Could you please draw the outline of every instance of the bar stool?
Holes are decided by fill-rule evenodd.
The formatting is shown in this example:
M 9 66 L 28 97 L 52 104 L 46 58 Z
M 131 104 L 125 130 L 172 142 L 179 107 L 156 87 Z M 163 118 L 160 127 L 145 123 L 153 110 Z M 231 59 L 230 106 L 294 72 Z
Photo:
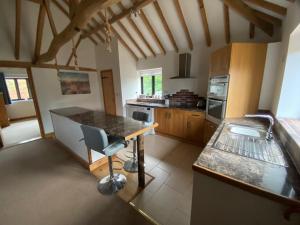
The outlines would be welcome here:
M 133 147 L 132 156 L 126 157 L 131 159 L 126 161 L 125 162 L 123 168 L 125 171 L 130 172 L 138 172 L 138 161 L 136 156 L 137 152 L 137 138 L 133 138 Z M 134 111 L 132 115 L 132 118 L 135 120 L 140 121 L 145 123 L 150 122 L 150 119 L 149 114 L 143 112 L 135 111 Z
M 117 173 L 113 173 L 113 167 L 112 156 L 122 149 L 127 147 L 126 142 L 116 137 L 111 136 L 107 136 L 106 132 L 102 129 L 89 126 L 85 125 L 80 125 L 83 133 L 85 143 L 88 148 L 101 153 L 108 157 L 109 169 L 109 175 L 101 179 L 98 184 L 97 188 L 99 192 L 105 195 L 110 195 L 117 192 L 123 188 L 126 182 L 126 177 L 122 174 Z

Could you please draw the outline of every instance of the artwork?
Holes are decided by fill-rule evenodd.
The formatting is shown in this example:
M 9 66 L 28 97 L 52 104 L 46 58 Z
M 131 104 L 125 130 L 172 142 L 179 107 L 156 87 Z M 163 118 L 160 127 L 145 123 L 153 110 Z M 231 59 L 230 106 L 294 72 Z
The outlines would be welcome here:
M 89 76 L 87 73 L 69 72 L 59 72 L 58 77 L 59 75 L 60 80 L 62 93 L 63 95 L 82 94 L 87 94 L 91 93 L 90 89 Z

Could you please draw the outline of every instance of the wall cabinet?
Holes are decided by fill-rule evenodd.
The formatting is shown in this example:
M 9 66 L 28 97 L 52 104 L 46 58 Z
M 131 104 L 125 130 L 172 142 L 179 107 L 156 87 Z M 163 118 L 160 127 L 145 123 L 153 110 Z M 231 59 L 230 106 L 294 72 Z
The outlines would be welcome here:
M 229 74 L 230 64 L 231 51 L 231 47 L 230 46 L 226 46 L 217 50 L 211 54 L 210 63 L 210 76 L 223 75 Z
M 205 115 L 204 112 L 196 112 L 188 111 L 180 109 L 176 109 L 156 108 L 155 111 L 155 120 L 159 125 L 155 130 L 160 133 L 169 135 L 183 139 L 193 143 L 202 144 L 203 136 L 203 128 Z

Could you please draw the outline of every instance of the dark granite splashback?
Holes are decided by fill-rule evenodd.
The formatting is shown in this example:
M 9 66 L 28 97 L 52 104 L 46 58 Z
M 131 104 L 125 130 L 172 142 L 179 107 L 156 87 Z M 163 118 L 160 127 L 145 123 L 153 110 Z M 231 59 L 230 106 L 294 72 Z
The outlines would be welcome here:
M 191 91 L 182 89 L 178 92 L 177 92 L 169 97 L 169 103 L 171 106 L 186 107 L 196 107 L 197 103 L 200 99 L 200 97 L 192 92 Z

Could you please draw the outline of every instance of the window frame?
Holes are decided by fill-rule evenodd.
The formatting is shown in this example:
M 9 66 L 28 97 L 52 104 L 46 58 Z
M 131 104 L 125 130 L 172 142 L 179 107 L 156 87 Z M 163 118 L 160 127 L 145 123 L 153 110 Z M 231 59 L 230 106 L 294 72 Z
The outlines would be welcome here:
M 32 99 L 32 95 L 30 87 L 29 81 L 27 77 L 8 77 L 4 79 L 6 80 L 4 81 L 9 80 L 13 80 L 15 85 L 16 91 L 18 97 L 17 99 L 13 99 L 11 98 L 11 101 L 21 101 L 25 100 L 25 98 L 21 98 L 20 89 L 19 87 L 18 80 L 25 80 L 26 82 L 29 98 L 27 99 L 31 100 Z M 9 95 L 11 97 L 10 94 L 10 92 Z M 7 91 L 9 92 L 9 90 Z
M 155 95 L 155 77 L 158 75 L 148 75 L 152 77 L 152 95 Z M 143 79 L 144 81 L 144 76 L 141 76 L 141 94 L 144 94 L 144 84 Z

